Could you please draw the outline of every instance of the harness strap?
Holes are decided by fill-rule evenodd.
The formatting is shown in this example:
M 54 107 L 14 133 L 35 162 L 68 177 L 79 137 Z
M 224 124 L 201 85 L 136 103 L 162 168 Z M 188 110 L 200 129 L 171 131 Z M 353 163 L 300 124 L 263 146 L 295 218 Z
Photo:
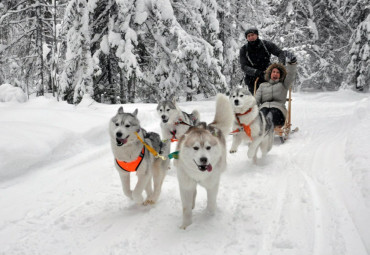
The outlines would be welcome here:
M 190 124 L 185 122 L 180 118 L 177 122 L 174 123 L 175 126 L 176 124 L 176 126 L 181 124 L 186 125 L 190 127 L 192 127 L 194 126 Z M 170 132 L 172 135 L 171 142 L 176 142 L 179 140 L 176 137 L 176 130 L 171 131 Z
M 155 158 L 161 158 L 162 160 L 166 160 L 166 158 L 158 153 L 157 151 L 146 143 L 144 141 L 139 135 L 136 131 L 135 134 L 139 140 L 148 150 L 150 152 L 154 155 Z
M 239 116 L 242 116 L 247 114 L 251 112 L 253 108 L 251 108 L 244 113 L 236 113 L 235 115 L 238 123 L 240 127 L 243 127 L 240 130 L 239 128 L 231 132 L 231 134 L 236 134 L 234 133 L 241 132 L 243 130 L 250 139 L 253 140 L 251 133 L 251 129 L 250 126 L 253 122 L 253 120 L 247 125 L 240 122 Z
M 252 61 L 249 56 L 248 49 L 248 45 L 246 48 L 246 56 L 248 60 L 251 64 L 252 66 L 256 66 L 255 65 Z M 262 41 L 264 40 L 260 40 L 266 53 L 268 54 L 270 60 L 271 54 L 268 50 L 264 42 Z
M 171 142 L 177 142 L 178 140 L 176 137 L 176 130 L 174 130 L 169 132 L 173 135 L 171 139 L 170 138 Z
M 246 111 L 247 112 L 241 113 L 237 113 L 235 114 L 238 118 L 238 116 L 242 116 L 247 114 L 251 112 L 253 109 L 254 108 L 251 108 Z
M 185 125 L 190 126 L 194 126 L 185 122 L 180 118 L 179 121 L 174 123 L 176 125 L 182 124 Z
M 144 157 L 145 153 L 145 148 L 144 145 L 138 157 L 134 160 L 130 162 L 120 161 L 117 158 L 116 161 L 117 165 L 123 170 L 127 172 L 136 172 L 139 167 Z

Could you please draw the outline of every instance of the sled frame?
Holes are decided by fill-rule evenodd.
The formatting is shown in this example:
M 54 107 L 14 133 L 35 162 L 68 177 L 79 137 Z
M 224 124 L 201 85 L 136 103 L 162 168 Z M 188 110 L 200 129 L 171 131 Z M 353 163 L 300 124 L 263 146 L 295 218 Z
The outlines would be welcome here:
M 291 97 L 292 91 L 292 87 L 290 87 L 288 91 L 288 96 L 286 100 L 288 103 L 287 115 L 285 121 L 284 125 L 275 126 L 274 130 L 275 134 L 275 135 L 279 136 L 281 143 L 284 143 L 288 138 L 291 132 L 292 132 L 291 128 L 292 126 L 291 121 L 291 117 L 292 99 L 292 95 Z M 293 130 L 293 132 L 298 131 L 298 127 Z

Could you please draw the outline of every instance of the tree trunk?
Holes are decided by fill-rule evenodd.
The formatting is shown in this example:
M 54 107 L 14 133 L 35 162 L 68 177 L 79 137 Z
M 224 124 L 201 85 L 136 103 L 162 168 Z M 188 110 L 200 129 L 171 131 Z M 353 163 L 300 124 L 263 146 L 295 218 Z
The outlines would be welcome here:
M 44 83 L 43 68 L 44 70 L 43 53 L 43 36 L 42 38 L 43 32 L 43 26 L 41 18 L 41 6 L 39 5 L 37 6 L 36 7 L 37 27 L 36 40 L 36 48 L 38 56 L 40 60 L 40 63 L 38 67 L 40 72 L 40 83 L 37 89 L 37 96 L 43 96 L 45 92 Z

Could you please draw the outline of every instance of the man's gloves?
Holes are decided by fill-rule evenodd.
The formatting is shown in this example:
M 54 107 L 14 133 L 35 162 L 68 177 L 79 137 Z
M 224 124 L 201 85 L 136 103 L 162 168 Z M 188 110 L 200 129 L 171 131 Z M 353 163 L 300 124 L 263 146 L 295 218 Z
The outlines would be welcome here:
M 285 55 L 286 59 L 289 64 L 295 64 L 297 61 L 296 57 L 292 52 L 286 51 L 285 50 Z

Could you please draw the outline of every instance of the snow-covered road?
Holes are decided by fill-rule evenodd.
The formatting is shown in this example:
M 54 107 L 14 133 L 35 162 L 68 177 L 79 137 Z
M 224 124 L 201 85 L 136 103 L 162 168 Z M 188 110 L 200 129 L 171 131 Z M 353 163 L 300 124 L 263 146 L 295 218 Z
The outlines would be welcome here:
M 170 169 L 164 182 L 161 196 L 157 204 L 152 206 L 139 206 L 124 197 L 118 175 L 114 168 L 107 132 L 108 122 L 119 106 L 99 104 L 85 100 L 77 107 L 51 100 L 38 98 L 23 104 L 0 103 L 0 192 L 0 254 L 185 254 L 192 254 L 323 255 L 370 255 L 370 95 L 347 91 L 328 93 L 293 93 L 293 125 L 300 128 L 283 146 L 276 138 L 274 146 L 266 158 L 254 165 L 246 158 L 247 147 L 242 145 L 237 153 L 228 155 L 228 171 L 222 176 L 218 199 L 218 208 L 214 217 L 206 213 L 206 192 L 199 186 L 196 206 L 193 212 L 193 224 L 184 231 L 178 228 L 181 222 L 182 212 L 175 167 Z M 132 111 L 138 107 L 142 126 L 148 130 L 159 132 L 159 121 L 154 104 L 124 105 L 125 111 Z M 199 109 L 202 120 L 211 121 L 214 111 L 214 100 L 179 104 L 184 111 Z M 232 138 L 228 137 L 228 148 Z

